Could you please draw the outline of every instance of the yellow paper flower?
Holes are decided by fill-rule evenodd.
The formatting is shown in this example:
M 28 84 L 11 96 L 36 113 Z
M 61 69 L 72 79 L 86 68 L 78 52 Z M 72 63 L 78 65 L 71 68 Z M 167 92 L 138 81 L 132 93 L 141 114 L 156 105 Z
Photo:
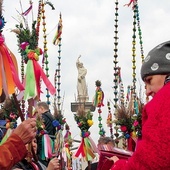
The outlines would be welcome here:
M 136 132 L 134 130 L 131 134 L 132 138 L 137 138 Z
M 89 126 L 92 126 L 93 125 L 93 121 L 89 119 L 88 118 L 87 122 Z

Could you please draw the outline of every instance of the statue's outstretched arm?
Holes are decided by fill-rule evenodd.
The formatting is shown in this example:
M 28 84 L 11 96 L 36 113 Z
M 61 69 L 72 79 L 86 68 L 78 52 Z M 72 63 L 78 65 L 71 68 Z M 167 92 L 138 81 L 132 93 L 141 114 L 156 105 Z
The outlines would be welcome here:
M 79 58 L 80 60 L 81 55 L 80 54 L 77 60 L 77 63 L 80 63 Z

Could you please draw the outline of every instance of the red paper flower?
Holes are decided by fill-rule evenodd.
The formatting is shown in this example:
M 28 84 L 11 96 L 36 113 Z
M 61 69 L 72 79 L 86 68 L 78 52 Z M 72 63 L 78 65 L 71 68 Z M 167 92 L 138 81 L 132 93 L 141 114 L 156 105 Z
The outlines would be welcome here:
M 125 126 L 121 126 L 121 130 L 122 132 L 126 132 L 127 131 L 127 127 Z
M 139 123 L 136 119 L 133 124 L 135 127 L 138 126 Z

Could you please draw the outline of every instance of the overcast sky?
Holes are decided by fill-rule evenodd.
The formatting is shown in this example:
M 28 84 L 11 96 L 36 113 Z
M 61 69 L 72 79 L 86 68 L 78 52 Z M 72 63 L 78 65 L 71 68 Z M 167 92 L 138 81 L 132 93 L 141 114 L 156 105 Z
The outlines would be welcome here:
M 82 56 L 80 60 L 81 60 L 87 70 L 87 74 L 86 79 L 88 87 L 89 99 L 91 102 L 95 92 L 95 81 L 100 80 L 102 84 L 102 88 L 105 94 L 105 98 L 104 101 L 105 107 L 102 108 L 103 125 L 106 131 L 106 135 L 110 136 L 109 130 L 106 126 L 106 120 L 108 112 L 107 107 L 107 100 L 113 101 L 114 96 L 113 93 L 113 63 L 114 33 L 115 5 L 114 1 L 110 0 L 51 0 L 55 7 L 54 11 L 51 10 L 50 6 L 46 6 L 46 12 L 47 32 L 48 50 L 50 74 L 50 79 L 53 84 L 54 71 L 57 67 L 58 55 L 58 47 L 53 45 L 52 42 L 58 22 L 60 11 L 62 15 L 63 27 L 61 53 L 61 98 L 64 94 L 63 108 L 65 116 L 72 132 L 72 137 L 79 138 L 80 130 L 78 129 L 73 117 L 73 113 L 71 111 L 71 102 L 75 101 L 77 78 L 76 60 L 80 54 Z M 170 39 L 170 14 L 169 9 L 170 5 L 170 1 L 164 0 L 141 0 L 139 3 L 140 21 L 142 32 L 144 55 L 145 55 L 156 45 Z M 125 4 L 129 3 L 129 0 L 119 0 L 119 7 L 118 28 L 119 44 L 118 48 L 119 52 L 118 62 L 122 69 L 122 77 L 126 92 L 127 85 L 132 85 L 132 49 L 132 17 L 133 13 L 130 7 L 124 6 Z M 12 18 L 17 18 L 17 14 L 16 10 L 21 11 L 19 0 L 4 0 L 4 9 L 3 14 L 7 23 L 6 24 L 3 33 L 5 36 L 7 46 L 11 49 L 20 62 L 20 55 L 18 52 L 17 40 L 15 34 L 10 32 L 10 29 L 15 28 L 16 20 Z M 98 132 L 98 114 L 96 109 L 93 116 L 94 124 L 90 129 L 92 138 L 96 141 L 99 137 Z M 142 84 L 139 74 L 140 72 L 141 60 L 139 50 L 139 40 L 137 36 L 137 76 L 138 84 Z M 29 6 L 29 0 L 20 0 L 25 11 Z M 36 19 L 37 5 L 38 0 L 33 2 L 34 19 Z M 33 16 L 29 13 L 28 20 Z M 44 100 L 45 93 L 41 96 Z M 41 41 L 39 46 L 43 48 Z

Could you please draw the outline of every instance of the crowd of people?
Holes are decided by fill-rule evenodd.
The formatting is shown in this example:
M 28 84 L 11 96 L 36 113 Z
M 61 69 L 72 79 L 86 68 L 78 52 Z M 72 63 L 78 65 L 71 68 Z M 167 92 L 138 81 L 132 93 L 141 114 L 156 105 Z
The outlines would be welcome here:
M 61 166 L 58 158 L 54 156 L 48 160 L 42 160 L 38 153 L 41 153 L 42 146 L 41 141 L 41 137 L 37 136 L 37 133 L 36 118 L 27 118 L 29 119 L 23 121 L 19 126 L 14 129 L 12 133 L 8 138 L 6 142 L 0 146 L 0 169 L 7 170 L 13 169 L 15 170 L 19 169 L 28 170 L 57 170 L 61 169 Z M 53 115 L 50 112 L 48 104 L 45 102 L 39 102 L 36 108 L 37 114 L 41 114 L 43 120 L 45 125 L 45 130 L 51 135 L 55 135 L 55 127 L 53 127 L 52 122 L 54 119 Z M 38 145 L 37 146 L 37 141 L 39 141 Z M 27 148 L 31 147 L 31 149 Z

